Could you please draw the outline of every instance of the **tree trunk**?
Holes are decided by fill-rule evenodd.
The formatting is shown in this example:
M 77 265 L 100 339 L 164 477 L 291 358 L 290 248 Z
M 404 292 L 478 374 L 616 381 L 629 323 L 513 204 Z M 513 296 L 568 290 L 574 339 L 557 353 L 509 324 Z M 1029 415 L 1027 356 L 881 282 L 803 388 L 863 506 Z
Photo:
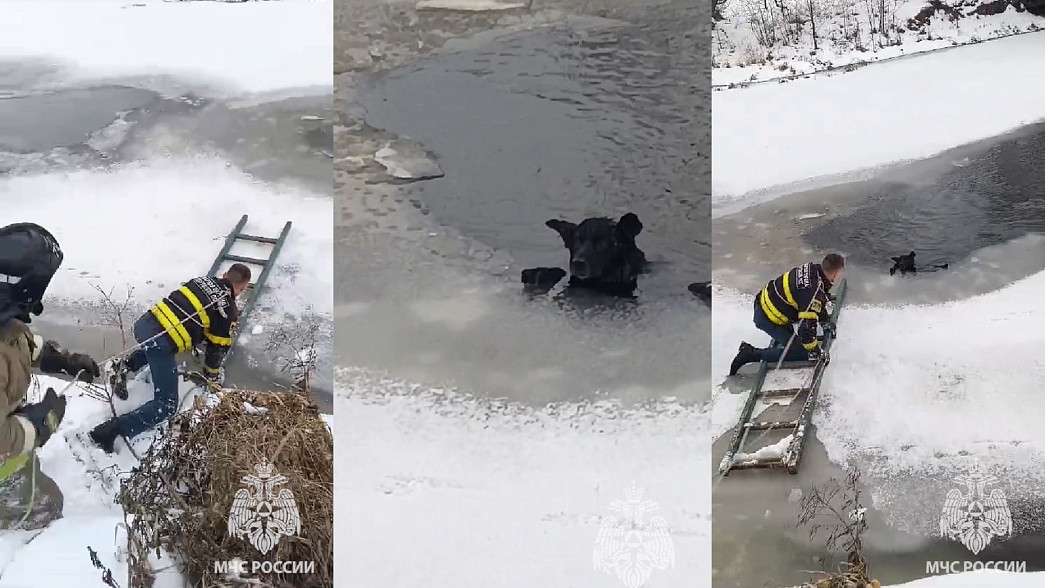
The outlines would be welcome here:
M 818 43 L 816 29 L 815 7 L 814 0 L 808 0 L 809 18 L 811 26 L 811 30 L 814 48 L 814 51 L 818 51 Z

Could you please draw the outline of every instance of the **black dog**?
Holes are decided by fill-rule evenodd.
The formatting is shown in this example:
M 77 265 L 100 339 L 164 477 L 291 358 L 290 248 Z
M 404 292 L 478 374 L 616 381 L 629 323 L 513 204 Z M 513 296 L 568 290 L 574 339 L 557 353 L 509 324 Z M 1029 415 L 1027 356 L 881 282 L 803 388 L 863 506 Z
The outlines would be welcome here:
M 711 303 L 712 295 L 711 282 L 697 282 L 689 285 L 688 288 L 691 293 L 699 298 L 710 307 Z
M 911 250 L 910 254 L 893 257 L 890 258 L 894 261 L 893 267 L 889 270 L 889 274 L 893 275 L 898 271 L 903 275 L 910 273 L 917 273 L 918 269 L 915 264 L 915 252 Z M 933 271 L 939 269 L 947 269 L 950 264 L 937 264 L 922 268 L 923 271 Z
M 605 217 L 587 218 L 579 224 L 561 220 L 549 220 L 545 224 L 559 234 L 570 253 L 570 275 L 569 286 L 583 288 L 615 296 L 632 297 L 637 285 L 637 277 L 647 266 L 645 255 L 636 245 L 635 238 L 644 227 L 634 213 L 626 213 L 617 222 Z M 522 281 L 530 291 L 547 291 L 567 274 L 561 268 L 533 268 L 522 271 Z

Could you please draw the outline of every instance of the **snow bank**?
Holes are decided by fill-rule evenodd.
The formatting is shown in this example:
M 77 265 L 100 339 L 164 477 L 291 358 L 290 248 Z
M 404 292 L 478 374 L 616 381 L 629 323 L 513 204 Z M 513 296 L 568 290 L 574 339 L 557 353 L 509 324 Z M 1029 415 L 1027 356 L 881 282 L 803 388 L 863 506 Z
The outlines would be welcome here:
M 1017 573 L 992 570 L 980 570 L 971 572 L 930 577 L 898 585 L 894 585 L 890 588 L 996 588 L 1000 587 L 1011 588 L 1039 588 L 1045 584 L 1045 572 Z
M 349 447 L 334 478 L 339 508 L 335 542 L 354 557 L 336 560 L 336 577 L 371 586 L 447 586 L 497 588 L 563 585 L 620 586 L 619 578 L 593 569 L 593 552 L 603 516 L 621 516 L 608 508 L 634 480 L 660 508 L 645 517 L 662 516 L 669 527 L 676 556 L 674 568 L 652 570 L 649 584 L 664 587 L 693 586 L 693 578 L 710 578 L 711 513 L 706 412 L 670 404 L 628 414 L 606 405 L 561 404 L 540 411 L 502 403 L 483 402 L 447 392 L 380 378 L 355 370 L 337 371 L 336 409 L 339 418 L 350 420 L 336 432 L 337 447 Z
M 264 304 L 272 310 L 253 314 L 252 322 L 280 323 L 284 313 L 301 316 L 310 305 L 315 313 L 332 314 L 333 262 L 332 201 L 328 196 L 261 182 L 215 158 L 200 158 L 162 159 L 104 169 L 12 177 L 0 183 L 0 201 L 5 202 L 4 216 L 13 221 L 36 222 L 51 230 L 63 247 L 66 259 L 47 291 L 52 305 L 101 301 L 95 284 L 122 302 L 128 285 L 134 286 L 134 301 L 141 306 L 151 304 L 185 280 L 206 272 L 230 231 L 244 213 L 250 214 L 246 230 L 252 234 L 277 236 L 286 219 L 294 223 L 268 283 L 274 295 L 264 296 Z M 266 257 L 271 248 L 260 248 L 252 255 Z M 235 250 L 250 256 L 251 250 Z
M 1045 457 L 1045 433 L 1034 411 L 1013 410 L 1026 404 L 1028 392 L 1039 389 L 1045 361 L 1040 352 L 1041 332 L 1045 331 L 1045 315 L 1037 305 L 1045 280 L 1045 271 L 996 292 L 953 303 L 934 306 L 843 308 L 839 337 L 823 382 L 823 404 L 814 421 L 832 460 L 840 464 L 859 457 L 875 456 L 877 472 L 927 472 L 958 468 L 973 459 L 985 468 L 1003 467 L 1013 476 L 1021 473 L 1031 480 L 1045 480 L 1040 464 Z
M 807 27 L 796 43 L 789 45 L 778 43 L 770 49 L 760 46 L 744 11 L 743 3 L 726 5 L 727 19 L 715 24 L 713 84 L 717 86 L 749 82 L 760 82 L 843 67 L 852 64 L 872 63 L 1038 30 L 1045 26 L 1045 19 L 1026 12 L 1017 12 L 1011 7 L 1001 14 L 982 16 L 971 14 L 975 6 L 956 5 L 955 10 L 968 15 L 953 22 L 942 10 L 915 31 L 910 30 L 905 24 L 927 6 L 929 2 L 917 2 L 895 5 L 895 20 L 900 26 L 898 31 L 893 31 L 887 45 L 882 48 L 883 40 L 870 32 L 868 10 L 869 4 L 862 2 L 843 3 L 832 10 L 824 10 L 829 16 L 817 22 L 818 47 L 814 50 L 812 36 Z M 853 40 L 856 36 L 864 50 L 857 50 Z M 848 17 L 840 15 L 844 9 Z
M 1033 75 L 1045 53 L 1045 34 L 1029 34 L 862 68 L 850 73 L 713 93 L 713 199 L 717 215 L 749 203 L 754 192 L 929 156 L 968 143 L 995 136 L 1045 118 L 1045 77 Z
M 291 88 L 320 87 L 323 92 L 331 92 L 333 64 L 332 0 L 283 0 L 275 2 L 226 3 L 222 2 L 167 2 L 159 0 L 95 0 L 90 2 L 63 0 L 0 0 L 0 59 L 44 59 L 71 70 L 67 73 L 79 80 L 96 80 L 134 76 L 153 77 L 165 74 L 205 84 L 218 93 L 265 92 Z

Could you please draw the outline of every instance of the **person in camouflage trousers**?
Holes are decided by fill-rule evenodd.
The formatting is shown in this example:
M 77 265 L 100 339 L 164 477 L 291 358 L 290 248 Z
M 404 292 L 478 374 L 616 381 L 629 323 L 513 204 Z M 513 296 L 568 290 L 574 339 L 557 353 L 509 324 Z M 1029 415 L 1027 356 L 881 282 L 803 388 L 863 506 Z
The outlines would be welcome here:
M 42 296 L 63 259 L 63 253 L 54 237 L 46 229 L 31 223 L 19 223 L 0 228 L 0 407 L 5 409 L 0 415 L 0 530 L 40 528 L 61 517 L 63 502 L 62 494 L 56 483 L 41 470 L 35 451 L 49 440 L 64 416 L 66 402 L 49 387 L 41 402 L 26 404 L 34 367 L 45 373 L 71 375 L 80 380 L 90 382 L 101 375 L 97 363 L 87 355 L 67 352 L 52 341 L 45 341 L 30 329 L 31 315 L 39 315 L 43 312 Z

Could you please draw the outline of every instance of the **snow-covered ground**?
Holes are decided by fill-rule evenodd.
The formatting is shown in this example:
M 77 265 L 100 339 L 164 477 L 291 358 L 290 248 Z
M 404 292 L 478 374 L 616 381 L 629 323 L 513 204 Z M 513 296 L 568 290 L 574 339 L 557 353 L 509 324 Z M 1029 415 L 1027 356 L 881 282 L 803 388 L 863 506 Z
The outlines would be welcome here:
M 713 93 L 713 214 L 717 216 L 798 188 L 830 183 L 890 164 L 929 157 L 955 147 L 996 136 L 1045 118 L 1045 78 L 1033 75 L 1045 55 L 1045 34 L 1033 33 L 865 67 L 851 73 L 802 79 L 784 84 L 768 84 Z
M 717 86 L 773 80 L 857 64 L 870 63 L 1018 34 L 1045 28 L 1045 18 L 1008 8 L 1004 13 L 985 16 L 975 14 L 976 4 L 948 1 L 941 4 L 962 17 L 953 20 L 943 9 L 920 25 L 907 26 L 929 3 L 924 1 L 908 2 L 885 1 L 887 24 L 895 25 L 888 39 L 871 32 L 869 16 L 878 8 L 871 3 L 842 0 L 834 2 L 815 1 L 817 40 L 815 49 L 808 21 L 808 2 L 792 9 L 805 17 L 803 29 L 789 44 L 779 41 L 769 48 L 760 45 L 755 30 L 760 28 L 763 14 L 771 14 L 775 7 L 760 7 L 752 11 L 753 2 L 737 0 L 727 3 L 724 13 L 726 19 L 715 24 L 713 85 Z
M 90 443 L 86 435 L 91 429 L 112 416 L 108 404 L 83 393 L 82 384 L 47 376 L 36 376 L 30 394 L 30 402 L 41 399 L 48 386 L 67 397 L 66 415 L 57 431 L 38 453 L 42 470 L 57 483 L 64 496 L 63 517 L 41 530 L 0 532 L 0 588 L 27 588 L 39 586 L 60 586 L 64 588 L 97 588 L 102 571 L 93 567 L 87 547 L 92 547 L 98 554 L 100 562 L 112 572 L 115 580 L 123 586 L 127 577 L 126 532 L 122 508 L 115 503 L 120 481 L 138 462 L 122 439 L 117 440 L 114 454 L 108 455 Z M 128 383 L 128 400 L 114 400 L 117 412 L 121 414 L 135 409 L 154 396 L 147 369 Z M 180 575 L 166 557 L 158 569 L 156 588 L 174 588 L 182 585 Z M 204 392 L 194 384 L 182 382 L 180 387 L 181 409 L 190 407 L 194 397 Z M 136 453 L 141 456 L 155 438 L 153 433 L 147 431 L 132 441 Z M 329 427 L 333 430 L 333 415 L 322 415 Z
M 64 394 L 68 401 L 66 415 L 58 430 L 38 453 L 42 470 L 57 483 L 64 496 L 63 517 L 42 530 L 0 532 L 0 587 L 21 588 L 52 586 L 97 588 L 102 571 L 93 568 L 87 547 L 91 547 L 97 552 L 101 563 L 111 570 L 116 581 L 125 584 L 127 573 L 125 528 L 119 526 L 124 520 L 122 508 L 114 502 L 119 489 L 120 473 L 127 473 L 137 462 L 122 440 L 117 440 L 115 453 L 109 457 L 96 447 L 89 447 L 77 438 L 112 415 L 108 404 L 83 394 L 79 384 L 47 376 L 36 376 L 29 401 L 41 399 L 48 386 Z M 147 381 L 147 370 L 141 380 L 130 381 L 128 401 L 115 401 L 119 413 L 130 411 L 152 397 L 152 387 Z M 180 575 L 170 570 L 160 574 L 159 586 L 177 586 Z M 140 454 L 152 442 L 153 434 L 145 433 L 134 440 L 135 451 Z M 194 385 L 182 383 L 181 395 L 185 399 L 199 390 Z M 183 400 L 182 406 L 191 406 L 191 400 Z
M 229 3 L 223 2 L 169 2 L 162 0 L 0 0 L 0 59 L 39 59 L 62 68 L 61 81 L 72 83 L 139 77 L 143 86 L 159 91 L 189 84 L 195 93 L 221 97 L 231 94 L 267 92 L 314 87 L 323 94 L 331 92 L 333 63 L 332 32 L 332 0 L 283 0 L 272 2 Z
M 890 588 L 1033 588 L 1038 588 L 1045 585 L 1045 572 L 1021 573 L 1007 572 L 992 570 L 976 571 L 930 577 L 899 585 L 895 585 Z
M 561 403 L 539 410 L 506 403 L 487 403 L 453 392 L 398 382 L 356 369 L 342 369 L 336 373 L 335 413 L 350 423 L 337 429 L 336 446 L 344 449 L 335 478 L 338 508 L 336 538 L 340 550 L 353 555 L 336 560 L 336 581 L 388 587 L 453 586 L 464 588 L 510 588 L 569 585 L 612 588 L 624 585 L 616 575 L 594 569 L 593 558 L 602 523 L 609 515 L 626 522 L 626 515 L 610 508 L 634 482 L 645 491 L 641 499 L 655 502 L 660 509 L 643 514 L 646 523 L 654 516 L 663 516 L 673 542 L 674 566 L 649 570 L 649 586 L 676 587 L 693 586 L 695 578 L 710 578 L 710 488 L 704 476 L 709 469 L 706 412 L 665 402 L 648 409 L 622 411 L 609 404 Z

